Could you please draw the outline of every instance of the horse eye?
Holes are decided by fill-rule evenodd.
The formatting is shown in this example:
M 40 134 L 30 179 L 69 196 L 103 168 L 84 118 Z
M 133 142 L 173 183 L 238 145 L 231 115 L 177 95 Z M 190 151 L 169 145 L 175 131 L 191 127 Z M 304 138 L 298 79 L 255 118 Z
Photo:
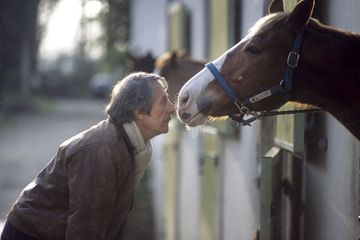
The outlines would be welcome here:
M 259 55 L 261 53 L 260 49 L 254 46 L 250 46 L 246 48 L 245 51 L 245 52 L 249 53 L 253 55 Z

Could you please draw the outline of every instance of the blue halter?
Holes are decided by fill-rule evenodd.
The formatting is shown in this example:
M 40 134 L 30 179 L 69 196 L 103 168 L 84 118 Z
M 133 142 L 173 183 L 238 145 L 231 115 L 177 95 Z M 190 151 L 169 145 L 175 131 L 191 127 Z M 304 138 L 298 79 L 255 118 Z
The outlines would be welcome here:
M 272 87 L 253 96 L 243 99 L 239 99 L 231 87 L 216 67 L 211 61 L 205 65 L 210 71 L 231 100 L 236 106 L 240 113 L 240 117 L 232 117 L 233 120 L 243 125 L 250 125 L 250 121 L 251 122 L 261 117 L 258 113 L 252 112 L 249 108 L 250 105 L 260 101 L 273 95 L 282 92 L 286 92 L 286 99 L 289 100 L 292 88 L 292 84 L 294 71 L 298 64 L 300 56 L 299 52 L 303 39 L 304 31 L 301 31 L 296 37 L 291 51 L 289 52 L 287 60 L 287 66 L 284 78 L 280 83 Z M 243 118 L 245 114 L 251 114 L 255 116 L 249 120 L 244 120 Z

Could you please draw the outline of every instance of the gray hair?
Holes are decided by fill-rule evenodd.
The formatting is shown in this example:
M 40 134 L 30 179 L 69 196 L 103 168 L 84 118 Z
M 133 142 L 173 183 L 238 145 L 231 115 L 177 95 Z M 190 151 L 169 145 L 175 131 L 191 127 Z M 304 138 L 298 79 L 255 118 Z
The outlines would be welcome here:
M 136 110 L 140 111 L 142 113 L 150 114 L 151 109 L 154 101 L 154 91 L 156 84 L 160 84 L 166 91 L 167 87 L 166 79 L 155 74 L 148 73 L 142 72 L 137 72 L 129 75 L 124 78 L 116 83 L 112 90 L 111 99 L 108 105 L 106 106 L 105 111 L 113 122 L 120 124 L 134 120 L 134 114 Z

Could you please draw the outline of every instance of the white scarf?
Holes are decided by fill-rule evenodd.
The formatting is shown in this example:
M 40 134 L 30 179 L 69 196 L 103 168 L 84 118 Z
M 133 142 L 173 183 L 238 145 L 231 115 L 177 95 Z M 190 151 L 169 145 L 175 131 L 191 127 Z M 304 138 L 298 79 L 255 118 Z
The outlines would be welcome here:
M 135 122 L 136 121 L 131 121 L 133 122 L 129 122 L 122 124 L 122 125 L 132 144 L 135 148 L 134 157 L 135 160 L 134 183 L 135 188 L 140 182 L 145 172 L 149 165 L 151 160 L 152 150 L 151 142 L 149 141 L 145 142 L 139 128 Z

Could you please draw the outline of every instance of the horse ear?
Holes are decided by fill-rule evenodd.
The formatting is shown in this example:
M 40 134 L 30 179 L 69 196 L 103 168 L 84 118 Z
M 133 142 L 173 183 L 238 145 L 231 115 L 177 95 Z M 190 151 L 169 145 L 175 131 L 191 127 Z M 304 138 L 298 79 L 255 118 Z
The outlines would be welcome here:
M 268 14 L 279 12 L 284 12 L 283 0 L 272 0 L 270 4 L 268 10 Z
M 172 51 L 171 56 L 171 61 L 170 61 L 172 66 L 176 66 L 177 64 L 177 52 L 176 51 Z
M 314 7 L 315 3 L 314 0 L 303 0 L 297 4 L 292 12 L 290 13 L 289 18 L 290 23 L 295 27 L 296 31 L 302 31 L 307 24 L 313 12 Z
M 147 59 L 155 61 L 156 59 L 157 58 L 153 57 L 152 52 L 148 51 L 146 55 L 146 57 Z

